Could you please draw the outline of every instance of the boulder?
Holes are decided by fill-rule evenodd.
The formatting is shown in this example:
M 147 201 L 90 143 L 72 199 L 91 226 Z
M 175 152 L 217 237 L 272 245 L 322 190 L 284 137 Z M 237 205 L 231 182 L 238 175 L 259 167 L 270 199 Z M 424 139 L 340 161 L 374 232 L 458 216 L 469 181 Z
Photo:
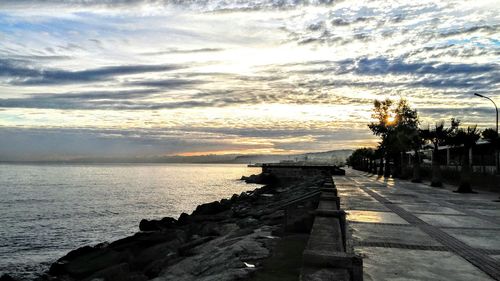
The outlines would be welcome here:
M 255 227 L 259 225 L 259 220 L 257 220 L 251 217 L 247 217 L 242 219 L 238 221 L 237 220 L 237 225 L 241 228 Z
M 191 221 L 190 215 L 189 215 L 186 213 L 182 213 L 177 221 L 177 224 L 181 226 L 184 225 L 189 224 Z
M 158 231 L 158 230 L 174 228 L 177 224 L 177 220 L 173 218 L 169 217 L 165 217 L 160 220 L 152 220 L 142 219 L 139 224 L 139 229 L 142 231 Z
M 263 173 L 256 175 L 252 174 L 251 176 L 247 177 L 242 177 L 241 179 L 245 181 L 246 183 L 265 184 L 272 184 L 277 183 L 277 179 L 273 174 L 269 173 Z
M 158 225 L 157 227 L 156 221 L 152 220 L 150 221 L 146 219 L 142 219 L 139 224 L 139 227 L 140 231 L 155 231 L 159 230 Z
M 108 281 L 145 281 L 149 279 L 141 273 L 135 272 L 131 272 L 128 264 L 124 263 L 121 263 L 102 270 L 95 273 L 88 278 L 88 280 L 100 280 L 102 279 Z
M 4 274 L 0 277 L 0 281 L 16 281 L 16 279 L 15 279 L 9 275 L 8 274 Z
M 82 279 L 94 273 L 114 265 L 119 264 L 126 260 L 127 260 L 127 254 L 105 249 L 99 251 L 81 255 L 72 259 L 67 259 L 64 257 L 57 262 L 51 265 L 49 270 L 49 274 L 55 276 L 62 276 L 67 275 L 73 278 Z
M 216 214 L 229 209 L 230 208 L 230 204 L 222 204 L 218 201 L 214 201 L 214 202 L 204 204 L 197 206 L 197 207 L 193 213 L 193 215 L 209 215 Z
M 231 198 L 230 199 L 231 202 L 233 203 L 237 201 L 238 199 L 238 195 L 237 194 L 233 194 Z

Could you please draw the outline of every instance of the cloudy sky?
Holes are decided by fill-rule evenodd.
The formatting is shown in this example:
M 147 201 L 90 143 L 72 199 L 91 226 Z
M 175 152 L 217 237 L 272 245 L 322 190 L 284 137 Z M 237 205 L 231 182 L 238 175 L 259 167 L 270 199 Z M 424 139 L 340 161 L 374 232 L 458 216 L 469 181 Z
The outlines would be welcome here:
M 500 104 L 500 7 L 496 1 L 414 1 L 370 0 L 348 1 L 320 0 L 102 0 L 1 0 L 0 5 L 0 160 L 27 160 L 125 156 L 188 155 L 215 153 L 290 153 L 350 148 L 377 144 L 367 127 L 373 99 L 406 97 L 420 113 L 424 125 L 456 116 L 466 124 L 478 124 L 479 128 L 493 127 L 495 119 L 492 102 L 472 96 L 476 92 L 488 95 Z

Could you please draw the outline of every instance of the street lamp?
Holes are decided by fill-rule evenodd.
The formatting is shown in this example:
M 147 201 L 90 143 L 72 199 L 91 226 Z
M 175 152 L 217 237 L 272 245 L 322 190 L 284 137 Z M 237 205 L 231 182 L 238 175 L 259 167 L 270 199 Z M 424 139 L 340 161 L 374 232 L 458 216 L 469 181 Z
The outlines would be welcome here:
M 498 122 L 499 118 L 498 112 L 498 108 L 493 100 L 490 98 L 477 93 L 474 93 L 474 95 L 480 97 L 485 98 L 489 100 L 494 104 L 496 111 L 496 131 L 498 135 L 498 130 L 499 126 Z

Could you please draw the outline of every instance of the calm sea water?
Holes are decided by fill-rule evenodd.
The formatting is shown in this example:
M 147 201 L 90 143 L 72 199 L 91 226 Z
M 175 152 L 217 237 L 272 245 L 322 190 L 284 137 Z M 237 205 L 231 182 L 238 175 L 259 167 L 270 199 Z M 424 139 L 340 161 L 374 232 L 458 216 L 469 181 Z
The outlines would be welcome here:
M 164 164 L 96 165 L 10 165 L 0 164 L 0 274 L 7 273 L 30 280 L 47 268 L 49 264 L 69 251 L 81 246 L 114 240 L 138 232 L 138 222 L 144 218 L 153 219 L 168 216 L 177 217 L 183 212 L 190 213 L 198 204 L 221 199 L 256 187 L 237 180 L 242 176 L 260 172 L 259 168 L 248 168 L 243 165 Z

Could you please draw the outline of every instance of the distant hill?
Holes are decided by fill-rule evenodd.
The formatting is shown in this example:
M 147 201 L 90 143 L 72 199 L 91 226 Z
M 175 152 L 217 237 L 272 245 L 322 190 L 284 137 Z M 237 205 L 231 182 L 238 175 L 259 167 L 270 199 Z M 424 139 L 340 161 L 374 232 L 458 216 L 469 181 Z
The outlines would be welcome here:
M 78 158 L 59 160 L 37 161 L 30 161 L 30 163 L 115 163 L 229 163 L 227 164 L 235 163 L 245 164 L 264 163 L 277 163 L 281 161 L 296 161 L 319 162 L 336 164 L 345 162 L 346 158 L 352 154 L 353 150 L 332 150 L 332 151 L 308 153 L 302 154 L 278 155 L 267 154 L 257 155 L 246 155 L 232 154 L 218 155 L 212 154 L 196 156 L 168 156 L 148 157 L 126 158 Z
M 277 163 L 281 161 L 297 161 L 316 162 L 333 163 L 337 164 L 345 162 L 346 158 L 352 154 L 353 150 L 349 149 L 345 149 L 343 150 L 335 150 L 323 152 L 317 152 L 301 154 L 281 155 L 244 155 L 238 156 L 234 159 L 233 163 Z

